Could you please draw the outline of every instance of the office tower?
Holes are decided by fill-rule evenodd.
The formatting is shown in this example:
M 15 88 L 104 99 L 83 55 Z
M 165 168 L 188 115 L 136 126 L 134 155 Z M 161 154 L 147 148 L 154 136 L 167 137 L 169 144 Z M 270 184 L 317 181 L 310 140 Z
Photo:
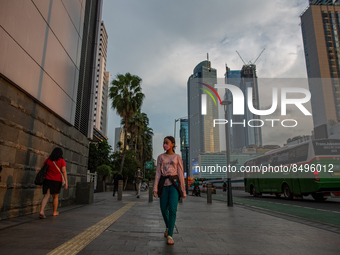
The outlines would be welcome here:
M 243 65 L 241 72 L 241 84 L 240 86 L 245 98 L 248 98 L 248 88 L 252 88 L 252 104 L 255 109 L 260 109 L 258 87 L 256 69 L 256 65 L 252 64 Z M 245 142 L 246 146 L 249 145 L 253 145 L 262 146 L 262 136 L 261 127 L 252 127 L 247 123 L 251 120 L 255 120 L 251 124 L 255 126 L 260 124 L 256 120 L 260 119 L 260 116 L 254 114 L 248 110 L 247 100 L 245 100 L 245 114 L 244 118 L 245 122 Z
M 122 147 L 123 149 L 124 139 L 124 129 L 120 127 L 116 128 L 115 129 L 115 133 L 114 150 L 115 152 L 119 151 Z M 119 144 L 117 143 L 120 143 L 120 146 L 118 146 Z
M 189 149 L 188 152 L 188 159 L 187 157 L 186 150 L 186 146 L 190 145 L 189 144 L 188 129 L 188 119 L 180 119 L 180 145 L 181 155 L 183 162 L 184 171 L 185 171 L 187 166 L 188 168 L 188 173 L 190 170 L 190 166 L 188 163 L 189 153 Z
M 98 49 L 96 70 L 95 83 L 95 101 L 94 106 L 93 121 L 94 127 L 107 137 L 107 129 L 108 107 L 108 96 L 110 81 L 110 73 L 106 71 L 107 46 L 108 42 L 108 37 L 103 20 L 101 23 L 100 34 Z
M 115 152 L 120 151 L 118 150 L 123 149 L 124 145 L 124 128 L 120 127 L 116 128 L 115 129 L 115 133 L 114 150 Z M 127 150 L 129 149 L 129 145 L 127 143 Z M 128 133 L 128 137 L 129 136 L 132 134 Z M 118 146 L 119 144 L 120 142 L 120 147 Z
M 339 37 L 340 13 L 340 7 L 337 1 L 310 1 L 310 6 L 305 10 L 301 16 L 301 23 L 302 35 L 304 47 L 307 72 L 309 80 L 309 87 L 311 94 L 311 99 L 314 129 L 314 138 L 329 138 L 337 136 L 336 132 L 339 127 L 340 115 L 340 89 L 339 85 L 340 65 L 340 46 Z
M 209 153 L 220 152 L 219 127 L 213 127 L 213 120 L 218 118 L 218 110 L 219 104 L 215 105 L 212 98 L 206 96 L 206 115 L 201 115 L 202 99 L 201 95 L 207 93 L 202 90 L 202 88 L 209 88 L 203 84 L 213 87 L 217 82 L 217 73 L 215 68 L 211 68 L 211 63 L 208 59 L 198 64 L 194 69 L 193 73 L 189 78 L 187 85 L 188 99 L 188 116 L 189 138 L 189 162 L 198 162 L 198 157 L 200 153 Z M 191 173 L 189 173 L 190 177 Z
M 248 125 L 248 120 L 256 120 L 260 117 L 252 113 L 248 109 L 247 100 L 244 101 L 245 105 L 244 107 L 245 111 L 245 115 L 233 115 L 233 104 L 228 105 L 228 121 L 232 120 L 234 124 L 229 126 L 229 136 L 230 150 L 235 151 L 242 151 L 243 148 L 249 145 L 253 145 L 262 146 L 262 136 L 261 127 L 252 127 Z M 255 109 L 260 109 L 259 102 L 258 88 L 256 71 L 256 67 L 253 63 L 248 65 L 243 65 L 242 70 L 231 70 L 226 65 L 225 83 L 234 85 L 240 88 L 245 98 L 249 97 L 248 96 L 248 87 L 252 88 L 253 105 Z M 231 101 L 233 100 L 231 92 L 228 90 L 226 90 L 225 98 Z M 255 121 L 253 124 L 254 126 L 260 124 Z
M 83 134 L 87 136 L 90 140 L 93 138 L 93 115 L 94 103 L 95 83 L 97 51 L 98 49 L 101 19 L 101 9 L 103 0 L 86 0 L 82 41 L 81 56 L 79 72 L 79 81 L 77 95 L 77 100 L 74 126 Z
M 245 138 L 245 134 L 246 128 L 242 126 L 236 125 L 232 126 L 229 126 L 229 147 L 231 151 L 241 151 L 244 146 L 246 145 Z M 240 88 L 241 82 L 241 70 L 230 70 L 230 69 L 226 64 L 225 83 L 226 84 L 231 84 L 236 86 Z M 233 104 L 228 105 L 228 113 L 227 120 L 230 122 L 231 119 L 234 123 L 242 123 L 244 118 L 244 116 L 237 115 L 233 115 Z M 230 91 L 226 89 L 225 96 L 224 96 L 226 100 L 232 101 L 233 100 L 232 95 Z M 225 130 L 225 125 L 224 128 Z
M 311 4 L 318 5 L 340 5 L 339 2 L 339 0 L 309 0 L 310 5 Z
M 35 176 L 42 166 L 45 160 L 55 147 L 61 147 L 63 151 L 63 156 L 66 162 L 69 179 L 69 189 L 61 194 L 59 202 L 63 206 L 74 203 L 76 191 L 76 182 L 87 182 L 88 156 L 89 141 L 87 132 L 81 132 L 76 120 L 80 115 L 87 126 L 89 119 L 90 106 L 84 98 L 91 98 L 91 91 L 81 90 L 86 72 L 82 71 L 85 66 L 89 66 L 90 74 L 94 65 L 93 60 L 95 54 L 87 56 L 84 46 L 89 51 L 93 51 L 93 44 L 83 42 L 94 36 L 93 32 L 97 29 L 89 30 L 88 24 L 93 23 L 100 12 L 102 1 L 87 0 L 77 1 L 1 1 L 0 18 L 0 100 L 1 107 L 0 116 L 0 170 L 1 174 L 0 183 L 0 219 L 38 212 L 40 208 L 42 187 L 34 185 Z M 77 112 L 78 105 L 82 105 Z

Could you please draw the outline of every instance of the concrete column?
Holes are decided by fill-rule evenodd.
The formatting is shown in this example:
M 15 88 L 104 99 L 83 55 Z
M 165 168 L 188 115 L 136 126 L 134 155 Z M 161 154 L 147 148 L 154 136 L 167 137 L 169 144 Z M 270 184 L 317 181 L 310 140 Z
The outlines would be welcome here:
M 118 200 L 122 200 L 122 196 L 123 186 L 123 180 L 119 180 L 118 183 Z
M 153 187 L 154 183 L 153 182 L 149 182 L 149 202 L 153 202 Z
M 212 203 L 212 190 L 210 182 L 207 186 L 207 203 Z

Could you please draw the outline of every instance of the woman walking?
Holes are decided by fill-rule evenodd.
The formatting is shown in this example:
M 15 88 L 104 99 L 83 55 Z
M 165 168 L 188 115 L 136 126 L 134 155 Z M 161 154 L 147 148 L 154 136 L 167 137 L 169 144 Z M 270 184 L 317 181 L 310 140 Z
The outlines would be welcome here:
M 41 202 L 41 209 L 38 217 L 42 219 L 46 218 L 44 211 L 47 203 L 51 194 L 53 197 L 53 216 L 59 215 L 57 210 L 58 206 L 58 196 L 61 190 L 63 180 L 65 180 L 65 185 L 64 189 L 66 190 L 68 187 L 67 175 L 66 170 L 66 164 L 63 158 L 63 152 L 61 148 L 55 148 L 52 152 L 50 156 L 45 160 L 44 165 L 47 164 L 49 167 L 47 171 L 43 185 L 43 192 L 44 196 Z
M 176 219 L 177 207 L 180 196 L 184 199 L 186 198 L 186 194 L 184 182 L 183 165 L 180 155 L 176 154 L 174 150 L 175 144 L 175 140 L 173 136 L 168 136 L 164 138 L 163 147 L 166 152 L 158 156 L 157 161 L 156 175 L 155 179 L 155 183 L 153 191 L 154 196 L 160 198 L 160 206 L 162 214 L 166 227 L 164 234 L 165 237 L 167 237 L 167 244 L 174 245 L 174 241 L 172 237 Z

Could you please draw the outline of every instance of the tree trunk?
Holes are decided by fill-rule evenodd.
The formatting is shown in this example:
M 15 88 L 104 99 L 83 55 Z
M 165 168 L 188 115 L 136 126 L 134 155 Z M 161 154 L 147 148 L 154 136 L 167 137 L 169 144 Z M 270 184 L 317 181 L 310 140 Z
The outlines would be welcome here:
M 125 181 L 124 188 L 124 190 L 126 190 L 126 188 L 128 181 L 128 175 Z
M 127 124 L 128 120 L 126 116 L 125 118 L 125 122 L 124 131 L 125 135 L 124 133 L 124 143 L 123 152 L 121 164 L 120 172 L 122 175 L 122 172 L 124 164 L 125 157 L 126 153 L 127 137 Z

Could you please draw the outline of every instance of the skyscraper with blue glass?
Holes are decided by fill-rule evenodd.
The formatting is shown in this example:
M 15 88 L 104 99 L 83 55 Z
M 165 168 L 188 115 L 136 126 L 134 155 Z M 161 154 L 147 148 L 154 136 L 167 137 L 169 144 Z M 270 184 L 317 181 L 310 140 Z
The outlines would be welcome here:
M 249 145 L 253 145 L 262 146 L 262 136 L 261 127 L 252 127 L 248 125 L 248 120 L 254 120 L 259 119 L 259 116 L 255 115 L 248 110 L 247 104 L 247 100 L 245 100 L 245 105 L 244 109 L 247 109 L 244 115 L 233 115 L 233 104 L 228 105 L 228 114 L 227 118 L 229 122 L 229 142 L 230 149 L 234 151 L 241 151 L 245 147 Z M 257 79 L 256 70 L 256 66 L 252 64 L 247 65 L 243 65 L 242 70 L 231 70 L 226 65 L 225 83 L 234 85 L 240 88 L 246 98 L 247 98 L 248 88 L 252 88 L 253 93 L 252 95 L 253 101 L 253 105 L 255 109 L 259 109 L 259 99 Z M 231 101 L 233 100 L 232 95 L 229 90 L 226 89 L 225 98 Z M 230 125 L 231 120 L 234 125 Z

